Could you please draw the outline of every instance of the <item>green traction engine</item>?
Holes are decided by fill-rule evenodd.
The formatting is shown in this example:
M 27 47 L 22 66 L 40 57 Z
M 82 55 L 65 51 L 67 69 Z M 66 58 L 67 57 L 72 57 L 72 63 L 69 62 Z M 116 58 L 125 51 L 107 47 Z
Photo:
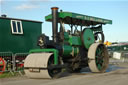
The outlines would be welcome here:
M 57 7 L 53 7 L 52 10 L 52 14 L 49 15 L 45 17 L 45 20 L 49 22 L 52 22 L 52 40 L 48 39 L 50 38 L 44 34 L 41 35 L 38 40 L 38 46 L 40 46 L 40 49 L 38 49 L 30 50 L 30 53 L 25 60 L 24 66 L 24 70 L 26 74 L 29 78 L 52 78 L 54 77 L 63 71 L 62 69 L 65 69 L 70 72 L 80 72 L 81 69 L 87 67 L 89 67 L 92 72 L 105 72 L 108 65 L 109 57 L 108 58 L 108 53 L 106 47 L 103 43 L 104 43 L 104 34 L 102 29 L 102 25 L 108 24 L 112 24 L 112 22 L 111 20 L 94 17 L 80 14 L 69 12 L 63 12 L 62 9 L 59 13 Z M 66 29 L 69 28 L 71 29 Z

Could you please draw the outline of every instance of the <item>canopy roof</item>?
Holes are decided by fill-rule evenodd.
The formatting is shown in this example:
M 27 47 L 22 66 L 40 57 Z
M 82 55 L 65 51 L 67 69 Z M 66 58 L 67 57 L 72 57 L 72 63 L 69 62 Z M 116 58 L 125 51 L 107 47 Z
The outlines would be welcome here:
M 61 18 L 65 24 L 69 24 L 78 25 L 87 26 L 101 24 L 112 24 L 112 20 L 105 19 L 91 16 L 79 14 L 70 12 L 59 12 L 58 16 L 59 14 L 59 23 Z M 47 16 L 45 16 L 45 20 L 48 21 L 50 21 L 51 23 L 52 19 L 52 14 L 51 14 Z

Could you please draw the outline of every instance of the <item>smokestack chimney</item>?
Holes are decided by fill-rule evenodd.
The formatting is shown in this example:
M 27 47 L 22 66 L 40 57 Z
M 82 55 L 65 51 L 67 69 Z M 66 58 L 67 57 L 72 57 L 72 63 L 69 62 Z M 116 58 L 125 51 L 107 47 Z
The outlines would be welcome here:
M 54 7 L 50 8 L 52 9 L 52 32 L 53 40 L 56 44 L 58 40 L 57 38 L 58 28 L 58 7 Z
M 6 14 L 2 14 L 1 17 L 6 18 L 8 16 Z

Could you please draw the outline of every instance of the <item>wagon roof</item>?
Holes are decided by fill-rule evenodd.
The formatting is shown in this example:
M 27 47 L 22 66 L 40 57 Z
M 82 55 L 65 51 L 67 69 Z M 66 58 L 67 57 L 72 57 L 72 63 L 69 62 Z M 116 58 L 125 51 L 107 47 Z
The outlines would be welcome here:
M 13 20 L 17 20 L 26 21 L 33 22 L 42 23 L 44 22 L 33 20 L 22 19 L 16 18 L 4 17 L 0 17 L 0 19 L 4 19 Z

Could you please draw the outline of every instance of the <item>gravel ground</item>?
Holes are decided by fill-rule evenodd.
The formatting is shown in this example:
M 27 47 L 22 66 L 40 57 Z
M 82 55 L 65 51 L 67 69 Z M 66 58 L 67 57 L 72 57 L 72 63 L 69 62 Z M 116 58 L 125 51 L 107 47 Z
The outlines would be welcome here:
M 71 74 L 67 73 L 63 73 L 63 77 L 56 79 L 28 79 L 27 77 L 23 76 L 11 78 L 8 78 L 0 79 L 0 85 L 127 85 L 128 83 L 128 63 L 119 63 L 117 64 L 116 62 L 116 65 L 109 65 L 109 67 L 106 73 L 98 74 L 100 73 L 92 73 L 88 71 L 89 72 L 84 72 L 84 71 L 83 69 L 82 73 Z

